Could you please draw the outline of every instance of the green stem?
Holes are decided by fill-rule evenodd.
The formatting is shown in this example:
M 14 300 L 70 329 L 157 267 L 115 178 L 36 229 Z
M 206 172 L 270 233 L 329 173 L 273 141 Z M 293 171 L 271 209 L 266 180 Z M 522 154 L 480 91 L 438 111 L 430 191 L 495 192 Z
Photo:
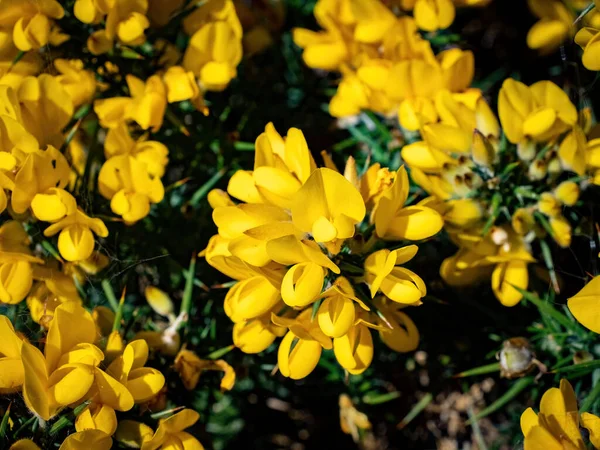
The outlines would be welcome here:
M 101 284 L 102 288 L 109 303 L 114 312 L 116 312 L 119 308 L 119 303 L 110 284 L 109 280 L 105 279 L 101 281 Z

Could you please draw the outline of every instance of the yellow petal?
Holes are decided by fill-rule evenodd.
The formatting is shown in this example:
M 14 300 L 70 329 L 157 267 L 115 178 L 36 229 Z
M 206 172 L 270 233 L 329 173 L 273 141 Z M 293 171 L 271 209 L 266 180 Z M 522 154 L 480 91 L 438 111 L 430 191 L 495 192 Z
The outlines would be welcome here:
M 513 286 L 523 289 L 526 289 L 528 285 L 528 277 L 527 264 L 522 261 L 514 261 L 507 263 L 502 263 L 497 265 L 492 275 L 492 288 L 497 299 L 505 306 L 514 306 L 521 300 L 522 296 Z
M 600 333 L 600 276 L 594 278 L 582 289 L 574 296 L 568 299 L 568 308 L 574 316 L 582 325 L 596 333 Z

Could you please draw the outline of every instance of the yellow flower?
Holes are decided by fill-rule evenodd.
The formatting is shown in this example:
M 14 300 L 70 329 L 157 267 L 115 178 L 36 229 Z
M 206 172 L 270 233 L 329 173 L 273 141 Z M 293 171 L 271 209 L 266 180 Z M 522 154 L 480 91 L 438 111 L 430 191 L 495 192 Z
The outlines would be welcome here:
M 209 23 L 203 26 L 197 31 L 192 36 L 183 58 L 183 67 L 197 76 L 202 87 L 207 90 L 218 91 L 224 90 L 237 73 L 237 67 L 242 57 L 242 46 L 241 39 L 227 22 L 219 21 Z
M 225 372 L 220 385 L 222 391 L 230 390 L 234 387 L 236 377 L 234 369 L 224 360 L 204 360 L 199 358 L 192 350 L 181 349 L 175 358 L 174 365 L 175 369 L 178 373 L 186 389 L 191 390 L 195 389 L 203 372 L 208 370 L 217 371 Z
M 316 32 L 306 29 L 296 27 L 293 31 L 293 39 L 296 44 L 304 50 L 302 56 L 305 64 L 310 68 L 332 71 L 336 70 L 349 58 L 349 51 L 346 43 L 340 34 L 332 31 L 324 31 Z
M 186 100 L 190 100 L 199 111 L 206 111 L 201 91 L 200 90 L 193 73 L 190 71 L 186 71 L 182 66 L 172 66 L 167 69 L 163 76 L 163 80 L 167 90 L 167 99 L 169 103 L 180 102 Z
M 28 439 L 20 439 L 10 446 L 9 450 L 41 450 L 40 447 L 35 444 L 32 440 Z
M 392 304 L 384 300 L 375 299 L 378 310 L 382 312 L 387 322 L 384 328 L 379 329 L 379 334 L 383 342 L 391 349 L 395 351 L 404 353 L 416 350 L 418 346 L 420 337 L 416 326 L 409 316 L 400 310 L 402 306 L 396 303 Z M 391 330 L 388 328 L 391 324 Z
M 58 244 L 58 248 L 63 258 L 68 261 L 79 261 L 88 259 L 92 255 L 94 248 L 94 238 L 92 232 L 101 237 L 108 237 L 108 231 L 104 223 L 99 218 L 91 218 L 78 208 L 74 213 L 67 215 L 48 227 L 44 231 L 44 236 L 52 236 L 59 232 Z
M 310 233 L 317 242 L 325 243 L 340 239 L 346 239 L 352 237 L 355 231 L 355 224 L 360 223 L 366 214 L 365 206 L 359 191 L 339 173 L 327 168 L 320 168 L 313 172 L 305 183 L 295 195 L 291 211 L 293 223 L 299 230 Z
M 275 280 L 271 280 L 261 275 L 257 275 L 239 282 L 229 289 L 225 298 L 225 312 L 231 319 L 234 323 L 251 319 L 258 317 L 272 309 L 281 299 L 279 286 Z
M 144 295 L 147 302 L 154 311 L 158 314 L 162 316 L 167 317 L 171 320 L 175 320 L 174 307 L 172 301 L 167 293 L 153 286 L 149 286 L 145 288 Z
M 23 339 L 16 333 L 12 324 L 6 316 L 0 316 L 0 393 L 5 394 L 11 393 L 19 390 L 23 384 L 24 380 L 24 374 L 23 365 L 21 359 L 21 350 L 23 343 Z
M 599 56 L 600 46 L 598 44 L 600 40 L 600 29 L 589 27 L 585 27 L 578 31 L 575 37 L 575 42 L 583 49 L 582 64 L 589 70 L 596 71 L 600 70 L 600 54 Z
M 274 342 L 276 338 L 284 335 L 286 330 L 273 324 L 270 319 L 270 313 L 245 322 L 235 323 L 233 329 L 233 344 L 244 353 L 251 354 L 259 353 L 265 350 Z
M 52 25 L 51 19 L 60 19 L 64 16 L 64 12 L 63 8 L 57 0 L 10 0 L 4 1 L 0 5 L 0 24 L 3 28 L 12 29 L 12 37 L 17 48 L 22 51 L 28 51 L 32 49 L 38 49 L 46 45 L 49 41 L 51 25 Z
M 567 135 L 563 140 L 558 150 L 558 156 L 563 167 L 567 170 L 573 171 L 579 175 L 583 175 L 586 169 L 586 165 L 588 144 L 584 133 L 577 125 Z
M 191 36 L 205 25 L 216 22 L 223 22 L 230 26 L 236 36 L 241 38 L 243 33 L 243 29 L 237 14 L 237 9 L 232 0 L 214 0 L 204 4 L 200 5 L 185 18 L 183 22 L 183 28 L 186 33 Z
M 100 430 L 109 436 L 113 435 L 117 427 L 117 420 L 115 410 L 109 406 L 98 403 L 90 403 L 77 417 L 75 421 L 75 428 L 77 432 L 82 432 L 85 430 Z
M 186 448 L 198 450 L 203 450 L 204 448 L 192 435 L 184 431 L 196 423 L 200 417 L 198 413 L 190 409 L 185 409 L 170 417 L 159 420 L 159 425 L 155 433 L 145 424 L 133 421 L 127 420 L 120 421 L 115 437 L 119 442 L 125 443 L 128 447 L 140 448 L 143 450 L 151 450 L 160 448 L 164 450 L 175 450 L 179 448 Z
M 418 275 L 406 268 L 397 266 L 410 261 L 416 254 L 419 248 L 415 245 L 411 245 L 392 251 L 386 249 L 378 251 L 369 255 L 365 262 L 365 272 L 366 280 L 370 287 L 371 297 L 374 298 L 378 291 L 383 292 L 387 297 L 396 302 L 407 304 L 419 304 L 421 298 L 426 295 L 426 288 L 424 282 Z
M 367 417 L 364 413 L 358 411 L 354 406 L 349 396 L 345 394 L 341 394 L 339 398 L 340 416 L 340 427 L 343 432 L 352 436 L 354 441 L 358 443 L 359 437 L 359 429 L 365 430 L 371 428 L 372 426 Z
M 452 0 L 417 0 L 414 7 L 414 16 L 419 28 L 426 31 L 434 31 L 447 28 L 451 25 L 454 20 L 455 14 L 455 9 Z
M 583 441 L 580 430 L 580 419 L 577 404 L 577 399 L 572 387 L 566 379 L 561 379 L 560 388 L 551 388 L 544 393 L 540 402 L 540 410 L 538 415 L 530 407 L 521 415 L 521 428 L 525 438 L 525 449 L 545 448 L 544 449 L 582 448 L 586 447 Z M 581 420 L 581 425 L 592 428 L 591 438 L 594 439 L 597 426 L 594 422 L 597 417 L 587 413 L 584 420 Z
M 71 277 L 54 269 L 40 267 L 35 269 L 34 275 L 39 281 L 29 294 L 26 300 L 32 319 L 37 323 L 48 329 L 53 317 L 55 309 L 60 305 L 66 302 L 75 302 L 81 305 L 81 300 L 75 284 Z
M 98 176 L 98 187 L 101 194 L 106 198 L 111 200 L 111 208 L 114 213 L 120 215 L 129 224 L 134 223 L 148 215 L 151 203 L 158 203 L 164 198 L 164 187 L 158 175 L 149 172 L 153 166 L 159 170 L 164 170 L 159 163 L 157 166 L 153 160 L 147 162 L 142 159 L 126 154 L 113 156 L 103 165 Z
M 150 129 L 154 132 L 158 131 L 162 125 L 167 103 L 167 94 L 165 85 L 160 76 L 156 75 L 150 76 L 145 82 L 132 75 L 127 75 L 126 79 L 131 97 L 115 97 L 94 101 L 94 109 L 100 120 L 102 126 L 108 128 L 114 128 L 129 120 L 133 120 L 145 130 Z
M 33 270 L 32 263 L 42 264 L 43 260 L 32 256 L 28 246 L 30 240 L 21 223 L 14 221 L 7 221 L 0 228 L 0 302 L 8 304 L 16 304 L 20 302 L 28 295 L 33 283 Z
M 103 18 L 115 4 L 115 0 L 76 0 L 74 6 L 74 13 L 77 18 L 84 23 L 91 24 L 99 23 Z
M 344 335 L 333 339 L 333 348 L 335 356 L 339 364 L 351 374 L 355 375 L 363 372 L 368 368 L 372 361 L 373 357 L 373 342 L 371 333 L 368 327 L 362 323 L 358 323 L 350 328 L 348 332 Z
M 574 206 L 579 197 L 580 191 L 579 185 L 574 182 L 568 181 L 560 183 L 554 191 L 555 197 L 563 204 L 567 206 Z
M 529 87 L 518 81 L 509 78 L 504 81 L 498 97 L 498 110 L 503 129 L 510 142 L 518 144 L 528 137 L 536 141 L 546 141 L 558 136 L 575 125 L 578 118 L 576 109 L 565 92 L 553 83 L 549 81 L 540 81 Z
M 569 222 L 561 215 L 551 218 L 549 222 L 552 232 L 552 236 L 558 245 L 564 248 L 568 248 L 571 244 L 572 234 L 572 228 Z
M 561 205 L 558 199 L 551 193 L 546 192 L 541 194 L 538 203 L 538 209 L 544 214 L 550 217 L 555 217 L 561 214 Z
M 338 277 L 335 281 L 333 285 L 322 294 L 323 300 L 317 312 L 317 319 L 319 326 L 325 335 L 334 338 L 338 338 L 346 335 L 355 323 L 355 319 L 358 314 L 355 310 L 357 303 L 363 310 L 368 311 L 369 307 L 356 297 L 354 290 L 350 282 L 344 277 Z
M 443 226 L 443 220 L 440 214 L 431 208 L 420 206 L 413 206 L 403 207 L 408 197 L 408 178 L 405 168 L 401 167 L 398 171 L 393 184 L 383 192 L 372 213 L 372 220 L 375 224 L 377 234 L 380 238 L 388 240 L 420 240 L 428 238 L 439 232 Z
M 112 441 L 111 437 L 101 430 L 91 429 L 86 430 L 71 434 L 65 439 L 59 448 L 59 450 L 80 450 L 84 449 L 89 450 L 108 450 L 112 448 L 113 441 Z
M 529 31 L 527 37 L 527 46 L 535 50 L 539 50 L 543 53 L 549 53 L 557 49 L 569 35 L 570 28 L 575 19 L 566 6 L 561 1 L 555 0 L 528 0 L 529 9 L 540 19 Z
M 64 141 L 63 131 L 73 116 L 74 108 L 73 101 L 67 90 L 56 77 L 46 74 L 42 74 L 37 77 L 32 76 L 24 78 L 16 92 L 20 107 L 20 121 L 39 143 L 40 147 L 51 146 L 60 147 Z
M 317 323 L 311 321 L 311 309 L 306 309 L 295 319 L 289 319 L 272 315 L 272 320 L 274 324 L 290 329 L 280 343 L 278 351 L 278 366 L 282 375 L 294 379 L 301 379 L 309 375 L 317 365 L 323 349 L 332 349 L 332 340 L 323 333 Z
M 54 66 L 60 74 L 56 78 L 70 96 L 74 107 L 77 107 L 91 101 L 96 92 L 96 81 L 95 74 L 91 71 L 85 70 L 82 60 L 77 60 L 55 59 Z
M 135 46 L 140 45 L 145 42 L 146 38 L 144 34 L 145 30 L 150 24 L 146 15 L 148 7 L 148 0 L 114 0 L 114 6 L 109 9 L 106 19 L 106 34 L 108 39 L 111 40 L 118 38 L 120 42 L 126 45 Z
M 294 265 L 287 271 L 282 281 L 281 290 L 281 295 L 284 302 L 289 306 L 296 308 L 302 308 L 312 303 L 318 298 L 321 293 L 326 274 L 326 270 L 319 265 L 311 262 L 307 262 Z
M 582 325 L 596 333 L 600 333 L 600 312 L 597 308 L 598 301 L 600 300 L 600 276 L 596 276 L 585 285 L 577 294 L 568 300 L 568 307 L 573 315 Z

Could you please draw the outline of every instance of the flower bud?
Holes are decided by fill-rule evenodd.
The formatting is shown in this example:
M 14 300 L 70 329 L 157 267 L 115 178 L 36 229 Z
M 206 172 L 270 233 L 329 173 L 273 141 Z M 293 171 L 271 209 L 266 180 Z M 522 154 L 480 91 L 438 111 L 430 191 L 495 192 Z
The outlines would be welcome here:
M 577 201 L 579 197 L 580 191 L 579 187 L 576 183 L 569 181 L 565 181 L 560 184 L 555 190 L 554 194 L 559 201 L 565 205 L 569 206 L 573 206 Z

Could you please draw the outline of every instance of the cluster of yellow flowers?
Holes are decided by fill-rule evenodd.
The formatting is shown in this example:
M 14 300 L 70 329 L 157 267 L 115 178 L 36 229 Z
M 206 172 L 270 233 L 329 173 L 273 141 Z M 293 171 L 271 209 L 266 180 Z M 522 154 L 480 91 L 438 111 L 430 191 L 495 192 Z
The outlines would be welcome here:
M 367 369 L 373 359 L 373 343 L 370 328 L 378 330 L 384 343 L 396 351 L 413 351 L 418 343 L 418 333 L 414 324 L 400 308 L 411 305 L 419 305 L 426 294 L 425 284 L 419 276 L 402 265 L 413 259 L 418 249 L 416 245 L 388 248 L 390 242 L 423 240 L 436 234 L 443 226 L 442 216 L 425 205 L 406 206 L 409 184 L 404 167 L 395 172 L 374 164 L 359 178 L 353 159 L 349 159 L 343 174 L 338 171 L 328 155 L 324 153 L 325 167 L 318 169 L 301 131 L 293 128 L 283 138 L 270 123 L 256 141 L 254 171 L 237 171 L 229 181 L 227 191 L 213 190 L 209 196 L 218 235 L 213 236 L 203 254 L 209 264 L 238 281 L 228 292 L 225 299 L 225 311 L 235 324 L 233 332 L 234 344 L 248 354 L 265 350 L 279 336 L 283 336 L 278 353 L 278 368 L 283 375 L 296 379 L 305 377 L 316 367 L 323 349 L 332 349 L 339 364 L 350 373 L 357 374 Z M 243 202 L 236 204 L 229 196 Z
M 498 101 L 500 123 L 481 97 L 474 111 L 449 92 L 436 97 L 441 119 L 440 123 L 423 125 L 421 132 L 424 139 L 402 148 L 402 157 L 411 170 L 412 180 L 433 196 L 426 201 L 444 215 L 447 231 L 460 249 L 456 255 L 443 262 L 441 269 L 442 276 L 450 285 L 467 285 L 491 276 L 492 287 L 498 299 L 506 306 L 514 306 L 522 296 L 512 285 L 525 289 L 528 285 L 527 264 L 535 261 L 531 254 L 531 243 L 549 234 L 561 248 L 570 246 L 573 226 L 569 218 L 569 208 L 577 203 L 581 189 L 590 183 L 598 184 L 598 154 L 595 140 L 587 141 L 585 132 L 590 130 L 589 111 L 583 111 L 579 114 L 565 92 L 549 81 L 538 82 L 529 87 L 514 79 L 507 79 L 500 90 Z
M 176 448 L 176 442 L 201 448 L 199 441 L 183 431 L 198 420 L 198 414 L 190 410 L 184 410 L 162 421 L 155 432 L 146 424 L 125 420 L 117 423 L 116 411 L 128 411 L 136 404 L 148 403 L 160 392 L 166 382 L 164 376 L 156 369 L 145 367 L 149 351 L 148 344 L 143 340 L 135 340 L 125 345 L 119 332 L 107 330 L 100 319 L 105 313 L 99 310 L 91 314 L 78 304 L 71 302 L 57 307 L 47 333 L 43 352 L 28 341 L 27 337 L 15 331 L 7 316 L 0 316 L 0 365 L 2 372 L 0 379 L 0 392 L 7 393 L 21 391 L 27 407 L 43 424 L 64 410 L 80 404 L 75 423 L 76 433 L 69 435 L 60 448 L 65 449 L 88 448 L 92 450 L 111 448 L 112 442 L 111 436 L 115 434 L 117 440 L 128 445 L 137 444 L 137 448 Z M 26 439 L 17 442 L 11 449 L 35 449 L 40 447 Z
M 438 118 L 434 104 L 434 96 L 443 90 L 461 94 L 470 86 L 474 72 L 474 60 L 472 52 L 454 48 L 434 54 L 429 41 L 424 39 L 418 32 L 418 27 L 423 28 L 418 19 L 419 5 L 428 5 L 441 14 L 448 9 L 441 4 L 453 5 L 451 1 L 416 1 L 415 18 L 404 15 L 398 17 L 379 0 L 320 0 L 315 7 L 315 17 L 325 31 L 315 32 L 305 29 L 294 29 L 294 41 L 304 49 L 303 59 L 309 67 L 331 71 L 340 71 L 343 77 L 329 107 L 332 115 L 336 117 L 346 117 L 356 115 L 362 110 L 371 110 L 386 116 L 397 114 L 402 127 L 408 130 L 418 130 L 421 122 L 436 122 Z M 427 23 L 435 23 L 436 14 L 427 13 L 423 20 Z M 468 2 L 472 4 L 487 2 Z

